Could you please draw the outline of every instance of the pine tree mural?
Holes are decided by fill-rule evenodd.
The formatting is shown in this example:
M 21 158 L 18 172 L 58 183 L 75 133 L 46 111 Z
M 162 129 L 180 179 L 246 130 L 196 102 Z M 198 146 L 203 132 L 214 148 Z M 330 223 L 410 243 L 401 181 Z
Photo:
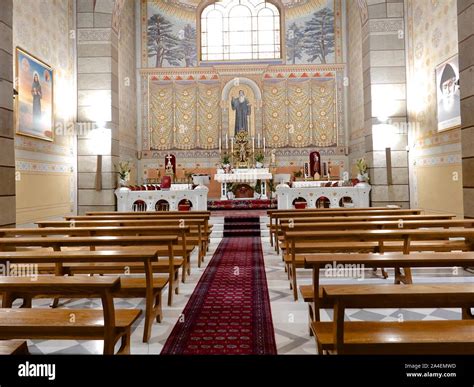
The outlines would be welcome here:
M 172 27 L 172 23 L 163 16 L 159 14 L 155 14 L 148 19 L 148 57 L 156 57 L 156 67 L 163 67 L 164 60 L 173 66 L 180 66 L 183 58 L 182 52 L 179 48 L 180 42 L 179 38 L 173 33 Z
M 197 62 L 197 56 L 196 43 L 195 45 L 196 39 L 196 30 L 191 24 L 187 24 L 182 31 L 182 35 L 180 32 L 180 49 L 183 56 L 184 62 L 185 67 L 189 67 L 196 66 Z
M 325 65 L 327 56 L 335 51 L 334 20 L 334 11 L 326 7 L 314 13 L 312 18 L 305 23 L 304 40 L 304 48 L 305 52 L 308 56 L 308 62 L 314 62 L 318 60 Z
M 295 64 L 297 59 L 301 60 L 304 49 L 304 32 L 302 28 L 298 26 L 294 21 L 289 27 L 287 31 L 286 39 L 287 45 L 287 59 L 288 63 Z

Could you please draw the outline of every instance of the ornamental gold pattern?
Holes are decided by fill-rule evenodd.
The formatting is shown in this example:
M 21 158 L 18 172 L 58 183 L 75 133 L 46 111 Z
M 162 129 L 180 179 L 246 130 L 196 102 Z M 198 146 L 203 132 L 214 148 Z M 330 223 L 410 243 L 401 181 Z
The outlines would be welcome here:
M 179 82 L 175 82 L 174 115 L 174 144 L 173 148 L 178 149 L 191 149 L 196 147 L 196 123 L 197 125 L 196 114 L 197 88 L 194 82 L 190 84 L 188 83 L 182 84 Z
M 198 110 L 198 130 L 197 137 L 199 141 L 199 147 L 203 149 L 214 149 L 218 147 L 218 142 L 220 122 L 220 85 L 216 83 L 209 84 L 205 83 L 198 83 Z
M 150 109 L 149 114 L 151 137 L 151 149 L 163 150 L 171 148 L 173 135 L 173 89 L 171 84 L 150 84 Z
M 173 82 L 157 83 L 150 83 L 150 104 L 149 117 L 151 137 L 151 149 L 161 150 L 168 149 L 179 149 L 186 150 L 199 148 L 204 149 L 214 149 L 218 147 L 220 112 L 220 87 L 219 83 L 213 82 L 206 83 L 202 82 Z
M 265 81 L 263 88 L 263 108 L 264 132 L 270 147 L 283 147 L 287 146 L 298 147 L 304 147 L 312 145 L 323 147 L 337 146 L 336 91 L 336 83 L 334 78 L 328 79 L 295 80 L 287 79 L 279 81 Z

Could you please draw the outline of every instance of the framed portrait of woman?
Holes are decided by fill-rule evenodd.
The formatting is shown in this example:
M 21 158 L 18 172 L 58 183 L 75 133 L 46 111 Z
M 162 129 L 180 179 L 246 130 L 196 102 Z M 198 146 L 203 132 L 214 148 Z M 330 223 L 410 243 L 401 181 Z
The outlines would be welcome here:
M 15 104 L 15 126 L 17 134 L 28 136 L 49 141 L 54 141 L 54 134 L 53 89 L 54 75 L 53 70 L 49 65 L 18 47 L 16 49 L 16 71 L 15 86 L 17 93 Z

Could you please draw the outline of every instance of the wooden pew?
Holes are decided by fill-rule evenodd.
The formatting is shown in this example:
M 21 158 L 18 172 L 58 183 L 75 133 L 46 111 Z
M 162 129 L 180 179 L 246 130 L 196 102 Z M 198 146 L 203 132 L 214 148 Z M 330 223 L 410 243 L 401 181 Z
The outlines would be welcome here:
M 186 272 L 190 273 L 190 257 L 194 247 L 187 244 L 187 235 L 190 230 L 189 226 L 173 226 L 142 226 L 120 227 L 77 227 L 39 228 L 0 228 L 0 238 L 7 237 L 42 236 L 55 236 L 59 235 L 76 236 L 126 236 L 173 235 L 180 237 L 174 250 L 175 257 L 183 257 L 181 258 L 176 258 L 172 265 L 177 269 L 182 266 L 182 282 L 185 282 Z M 160 261 L 155 268 L 157 272 L 170 272 L 169 268 L 164 261 Z M 94 246 L 89 248 L 93 250 Z
M 113 354 L 115 345 L 120 339 L 122 344 L 117 354 L 130 354 L 130 347 L 131 327 L 141 314 L 141 310 L 133 309 L 122 309 L 114 310 L 113 295 L 120 287 L 120 279 L 115 277 L 66 277 L 44 276 L 37 277 L 34 282 L 27 278 L 2 276 L 0 280 L 0 292 L 14 293 L 24 295 L 47 294 L 65 294 L 87 298 L 95 297 L 101 298 L 103 310 L 81 309 L 57 309 L 23 308 L 19 309 L 5 308 L 0 309 L 0 339 L 47 339 L 104 340 L 104 354 Z
M 465 219 L 459 220 L 460 219 L 434 220 L 407 220 L 400 219 L 396 220 L 382 220 L 374 221 L 368 220 L 360 222 L 328 222 L 306 223 L 280 223 L 278 240 L 280 248 L 285 252 L 285 233 L 288 231 L 317 231 L 322 230 L 333 231 L 337 230 L 372 229 L 403 229 L 436 228 L 454 228 L 458 227 L 467 228 L 474 227 L 474 220 Z M 385 278 L 387 277 L 385 271 L 382 271 Z
M 11 238 L 0 238 L 0 250 L 4 251 L 8 248 L 16 247 L 40 247 L 51 248 L 56 251 L 61 251 L 61 248 L 96 247 L 106 247 L 110 248 L 116 246 L 133 246 L 142 248 L 146 246 L 151 246 L 158 256 L 164 256 L 169 258 L 169 282 L 168 305 L 172 306 L 173 292 L 178 294 L 179 288 L 178 272 L 174 267 L 175 258 L 174 257 L 174 246 L 178 242 L 178 237 L 174 235 L 166 236 L 111 236 L 89 237 L 33 237 Z M 62 265 L 57 265 L 56 270 L 56 275 L 64 275 Z
M 334 305 L 334 322 L 313 322 L 311 326 L 317 343 L 319 353 L 356 354 L 444 354 L 474 354 L 474 320 L 422 321 L 385 322 L 373 321 L 344 322 L 344 313 L 346 308 L 437 308 L 441 307 L 469 309 L 474 305 L 474 285 L 466 284 L 376 285 L 377 286 L 361 285 L 323 286 L 323 297 Z
M 279 219 L 284 218 L 326 217 L 344 216 L 389 215 L 393 213 L 400 215 L 420 215 L 423 210 L 417 209 L 404 209 L 384 207 L 369 207 L 367 208 L 342 208 L 320 209 L 304 209 L 282 210 L 268 210 L 267 214 L 269 217 L 270 240 L 271 245 L 273 245 L 274 237 L 273 233 L 274 229 L 278 225 Z
M 0 340 L 0 355 L 29 355 L 29 352 L 26 341 L 22 340 Z
M 151 333 L 151 327 L 154 320 L 161 322 L 163 316 L 162 307 L 162 293 L 169 281 L 169 277 L 154 277 L 152 265 L 158 260 L 159 255 L 152 246 L 133 250 L 105 251 L 72 250 L 66 251 L 49 251 L 45 250 L 37 251 L 5 252 L 0 252 L 0 261 L 19 265 L 23 264 L 38 265 L 46 263 L 58 265 L 56 273 L 60 275 L 71 272 L 70 267 L 75 264 L 88 265 L 92 267 L 89 271 L 93 272 L 94 265 L 115 263 L 124 274 L 125 268 L 135 264 L 141 264 L 145 274 L 145 278 L 133 278 L 126 275 L 121 277 L 121 287 L 114 292 L 114 297 L 129 298 L 145 298 L 145 322 L 143 338 L 144 343 L 148 341 Z M 12 303 L 16 297 L 12 294 L 3 296 L 3 307 Z M 31 299 L 27 298 L 23 304 L 27 307 L 31 306 Z
M 459 250 L 466 251 L 472 250 L 471 240 L 474 236 L 474 228 L 457 228 L 455 229 L 408 229 L 364 230 L 320 231 L 287 231 L 285 235 L 286 253 L 284 257 L 295 300 L 298 298 L 296 275 L 296 269 L 304 266 L 304 258 L 300 255 L 305 254 L 331 252 L 335 253 L 354 252 L 375 252 L 384 253 L 388 251 L 402 251 L 405 255 L 413 251 L 431 251 L 442 252 Z M 404 275 L 396 268 L 395 282 L 411 283 L 411 272 L 409 266 L 404 266 Z M 450 238 L 463 238 L 466 240 L 447 240 Z
M 164 211 L 166 212 L 162 212 L 152 213 L 149 215 L 144 215 L 141 213 L 135 213 L 128 215 L 120 215 L 120 213 L 116 213 L 113 215 L 106 215 L 74 216 L 68 216 L 64 219 L 69 221 L 92 220 L 143 220 L 150 219 L 148 220 L 167 219 L 178 219 L 184 222 L 188 220 L 195 219 L 200 219 L 204 221 L 204 234 L 209 236 L 211 231 L 212 227 L 209 223 L 210 215 L 206 213 L 204 214 L 195 214 L 191 212 L 183 212 L 171 213 Z M 206 252 L 209 244 L 209 237 L 207 239 Z
M 308 304 L 310 325 L 313 321 L 320 321 L 320 308 L 332 308 L 332 304 L 322 297 L 322 287 L 320 279 L 325 272 L 320 271 L 332 268 L 336 265 L 341 265 L 352 268 L 373 268 L 380 267 L 384 268 L 399 267 L 466 267 L 474 264 L 474 252 L 461 252 L 439 253 L 415 252 L 407 255 L 402 253 L 392 252 L 383 254 L 316 254 L 303 256 L 304 264 L 304 268 L 312 270 L 312 285 L 304 285 L 299 287 L 304 299 Z M 464 318 L 473 318 L 469 311 L 465 311 Z M 316 293 L 318 297 L 313 297 Z
M 193 210 L 191 211 L 155 211 L 135 212 L 131 211 L 127 212 L 111 211 L 94 211 L 86 212 L 85 216 L 90 216 L 113 215 L 134 215 L 138 214 L 151 215 L 159 215 L 164 213 L 169 214 L 177 214 L 179 215 L 183 213 L 188 213 L 190 212 L 194 214 L 204 214 L 211 215 L 211 212 L 206 210 Z
M 198 255 L 198 266 L 200 268 L 206 254 L 208 240 L 210 235 L 210 231 L 206 236 L 204 233 L 205 223 L 205 219 L 188 219 L 184 220 L 171 218 L 172 219 L 164 219 L 126 220 L 94 220 L 88 221 L 84 220 L 78 221 L 40 221 L 36 223 L 39 228 L 49 228 L 78 227 L 135 227 L 158 226 L 164 227 L 168 226 L 189 227 L 190 231 L 186 239 L 190 245 L 197 245 L 199 250 Z
M 323 222 L 327 223 L 342 222 L 355 222 L 392 220 L 394 221 L 417 220 L 447 220 L 452 219 L 456 216 L 452 214 L 422 215 L 406 215 L 395 213 L 387 215 L 372 215 L 368 214 L 360 216 L 352 216 L 350 213 L 343 216 L 339 216 L 334 217 L 326 216 L 296 217 L 286 217 L 278 219 L 273 226 L 270 226 L 270 233 L 273 228 L 273 237 L 275 241 L 275 248 L 278 253 L 279 249 L 277 241 L 277 236 L 280 235 L 280 223 L 291 223 L 295 224 L 304 223 L 318 223 Z

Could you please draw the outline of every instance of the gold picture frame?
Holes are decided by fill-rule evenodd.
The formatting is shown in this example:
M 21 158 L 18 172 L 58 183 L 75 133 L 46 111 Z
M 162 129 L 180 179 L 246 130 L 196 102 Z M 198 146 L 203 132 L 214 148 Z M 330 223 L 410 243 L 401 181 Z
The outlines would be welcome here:
M 16 47 L 15 56 L 15 89 L 17 93 L 15 100 L 15 130 L 16 134 L 35 138 L 47 141 L 54 141 L 54 72 L 53 68 L 38 58 L 19 47 Z

